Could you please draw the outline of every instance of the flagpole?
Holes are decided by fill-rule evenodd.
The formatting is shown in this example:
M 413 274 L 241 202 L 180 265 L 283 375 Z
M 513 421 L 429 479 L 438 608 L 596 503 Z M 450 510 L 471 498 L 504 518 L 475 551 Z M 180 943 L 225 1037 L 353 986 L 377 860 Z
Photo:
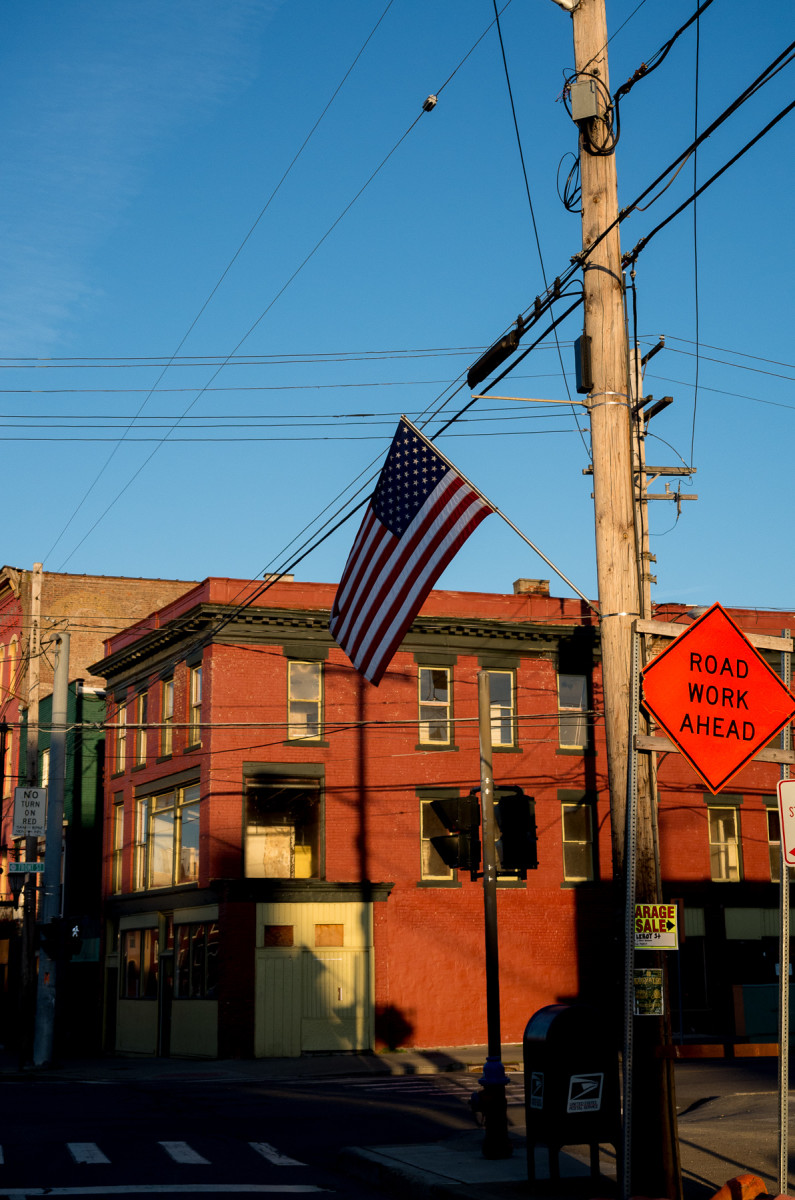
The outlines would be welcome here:
M 488 505 L 494 513 L 503 519 L 506 523 L 550 568 L 560 579 L 576 593 L 596 615 L 600 616 L 599 610 L 595 606 L 576 586 L 523 532 L 467 477 L 445 456 L 436 443 L 429 438 L 403 414 L 401 418 L 415 433 L 427 443 L 433 445 L 434 452 Z

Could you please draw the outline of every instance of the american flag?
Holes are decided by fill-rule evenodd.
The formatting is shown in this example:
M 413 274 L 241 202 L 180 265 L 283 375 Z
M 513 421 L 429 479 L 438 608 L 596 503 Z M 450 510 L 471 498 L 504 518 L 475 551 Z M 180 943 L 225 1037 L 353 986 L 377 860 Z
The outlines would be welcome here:
M 330 621 L 331 633 L 359 672 L 373 684 L 378 684 L 403 638 L 436 580 L 474 529 L 495 510 L 405 416 L 402 417 L 337 590 Z

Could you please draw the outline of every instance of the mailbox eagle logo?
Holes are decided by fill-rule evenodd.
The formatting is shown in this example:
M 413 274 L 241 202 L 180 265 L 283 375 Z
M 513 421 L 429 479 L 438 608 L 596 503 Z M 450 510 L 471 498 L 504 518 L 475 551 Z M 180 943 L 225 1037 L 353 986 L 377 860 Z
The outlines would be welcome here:
M 570 1079 L 567 1109 L 567 1113 L 577 1113 L 589 1111 L 599 1111 L 601 1104 L 604 1077 L 602 1073 L 574 1074 Z

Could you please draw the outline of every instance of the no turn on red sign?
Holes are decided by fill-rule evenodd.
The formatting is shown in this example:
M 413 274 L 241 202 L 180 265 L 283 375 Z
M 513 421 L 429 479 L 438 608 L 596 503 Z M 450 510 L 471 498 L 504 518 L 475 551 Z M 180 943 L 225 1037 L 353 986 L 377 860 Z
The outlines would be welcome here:
M 794 717 L 795 698 L 719 603 L 714 605 L 643 669 L 643 704 L 715 795 L 746 763 Z

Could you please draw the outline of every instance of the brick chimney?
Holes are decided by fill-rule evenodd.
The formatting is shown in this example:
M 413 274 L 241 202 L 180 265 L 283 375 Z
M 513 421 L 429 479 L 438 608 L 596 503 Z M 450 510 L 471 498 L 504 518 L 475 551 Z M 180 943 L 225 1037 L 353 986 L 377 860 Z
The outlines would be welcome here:
M 523 578 L 516 580 L 513 584 L 513 592 L 517 595 L 529 595 L 550 596 L 550 587 L 549 580 Z

